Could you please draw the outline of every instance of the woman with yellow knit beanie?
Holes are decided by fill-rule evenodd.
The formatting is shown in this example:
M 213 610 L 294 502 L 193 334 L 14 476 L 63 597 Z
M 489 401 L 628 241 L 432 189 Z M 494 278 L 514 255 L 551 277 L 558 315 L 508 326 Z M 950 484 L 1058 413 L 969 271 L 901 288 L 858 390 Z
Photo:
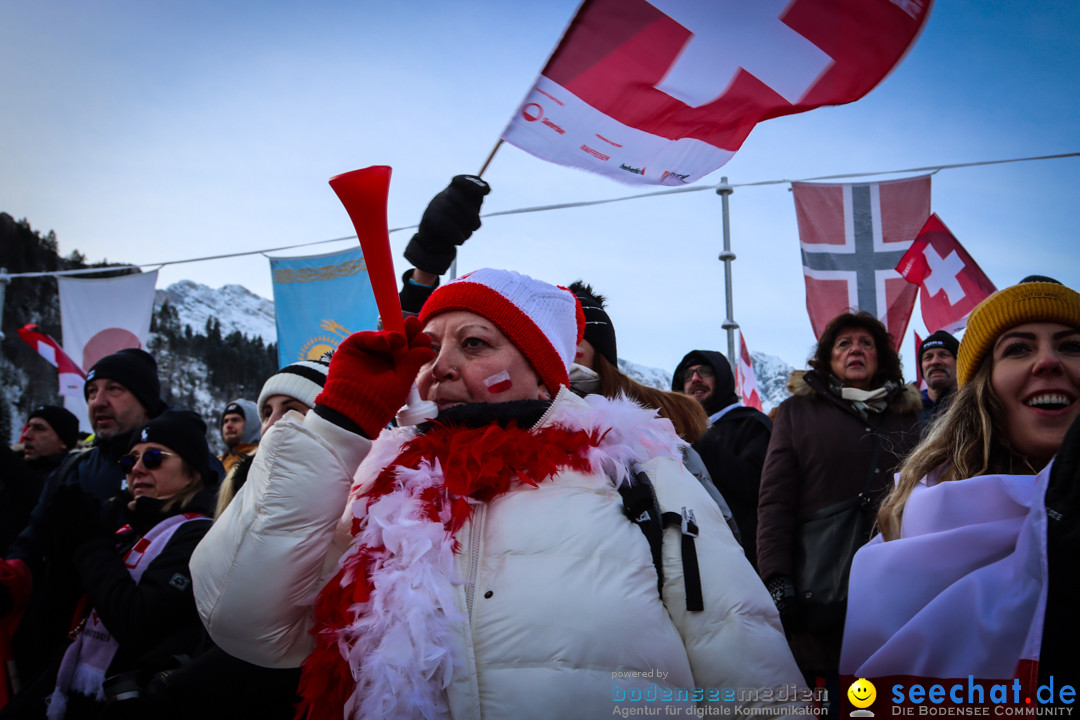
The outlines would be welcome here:
M 939 680 L 976 678 L 1000 682 L 1019 678 L 1024 689 L 1016 702 L 1036 702 L 1036 687 L 1056 676 L 1057 687 L 1080 681 L 1080 621 L 1075 610 L 1080 598 L 1080 573 L 1074 558 L 1080 549 L 1080 493 L 1076 473 L 1080 424 L 1080 294 L 1048 277 L 1032 276 L 985 299 L 970 315 L 957 360 L 959 392 L 946 414 L 904 462 L 895 488 L 878 513 L 881 535 L 857 554 L 850 573 L 850 599 L 840 672 L 864 678 L 903 675 Z M 1041 692 L 1039 703 L 1059 703 L 1061 698 Z

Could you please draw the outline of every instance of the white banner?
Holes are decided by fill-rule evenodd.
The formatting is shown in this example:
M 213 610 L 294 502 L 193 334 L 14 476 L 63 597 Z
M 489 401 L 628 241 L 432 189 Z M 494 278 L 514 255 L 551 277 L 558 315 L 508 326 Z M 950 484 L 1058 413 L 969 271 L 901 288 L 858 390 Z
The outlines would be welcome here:
M 139 273 L 104 279 L 58 278 L 63 350 L 86 372 L 101 358 L 125 348 L 145 348 L 149 332 L 157 276 L 155 272 Z M 64 397 L 65 406 L 79 418 L 81 427 L 87 429 L 87 411 L 83 394 Z

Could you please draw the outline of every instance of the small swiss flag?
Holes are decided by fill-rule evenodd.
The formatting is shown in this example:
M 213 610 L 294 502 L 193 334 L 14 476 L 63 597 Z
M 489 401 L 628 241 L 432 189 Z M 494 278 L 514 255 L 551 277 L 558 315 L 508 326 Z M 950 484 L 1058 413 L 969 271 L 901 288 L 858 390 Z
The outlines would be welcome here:
M 896 267 L 896 271 L 909 282 L 919 285 L 922 313 L 925 326 L 931 333 L 943 329 L 952 333 L 965 327 L 967 317 L 977 304 L 997 290 L 994 285 L 936 214 L 932 214 Z
M 736 381 L 736 390 L 743 404 L 748 407 L 752 407 L 763 412 L 762 405 L 750 354 L 743 335 L 740 331 L 740 357 L 735 369 Z

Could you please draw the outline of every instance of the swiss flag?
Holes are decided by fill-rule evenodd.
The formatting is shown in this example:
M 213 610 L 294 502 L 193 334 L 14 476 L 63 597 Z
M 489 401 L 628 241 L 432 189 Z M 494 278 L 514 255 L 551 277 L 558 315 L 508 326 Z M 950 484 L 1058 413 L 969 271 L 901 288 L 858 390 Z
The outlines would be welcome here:
M 905 334 L 918 291 L 894 270 L 930 214 L 930 175 L 894 181 L 862 184 L 792 183 L 804 270 L 807 309 L 815 335 L 819 338 L 829 321 L 848 310 L 865 310 L 881 320 L 892 336 L 897 350 Z
M 907 252 L 896 266 L 896 271 L 909 282 L 921 287 L 921 307 L 925 326 L 931 333 L 941 329 L 954 333 L 966 325 L 966 319 L 974 307 L 997 289 L 936 214 L 932 214 Z
M 819 107 L 854 102 L 875 87 L 897 63 L 916 38 L 929 13 L 932 0 L 585 0 L 538 79 L 504 132 L 502 139 L 545 160 L 598 172 L 629 183 L 676 185 L 693 182 L 727 162 L 759 121 Z
M 37 331 L 37 324 L 27 324 L 18 330 L 19 337 L 44 358 L 49 363 L 58 369 L 59 395 L 81 397 L 85 380 L 85 373 L 63 350 L 59 344 L 50 336 Z
M 762 405 L 750 354 L 743 334 L 740 330 L 740 355 L 735 371 L 736 391 L 739 395 L 743 405 L 763 411 Z

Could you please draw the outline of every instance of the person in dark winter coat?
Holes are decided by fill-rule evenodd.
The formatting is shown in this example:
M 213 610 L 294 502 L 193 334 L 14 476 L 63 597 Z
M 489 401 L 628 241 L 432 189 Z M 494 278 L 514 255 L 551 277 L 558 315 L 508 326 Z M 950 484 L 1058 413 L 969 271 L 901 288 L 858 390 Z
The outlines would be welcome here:
M 11 543 L 25 527 L 46 480 L 78 443 L 78 419 L 63 407 L 42 405 L 29 414 L 22 435 L 22 457 L 8 446 L 0 447 L 0 554 L 6 555 Z
M 885 327 L 872 315 L 864 312 L 842 314 L 830 322 L 821 336 L 808 370 L 795 372 L 789 380 L 790 397 L 779 406 L 762 475 L 759 502 L 757 546 L 758 570 L 780 612 L 795 658 L 812 687 L 816 678 L 823 678 L 835 698 L 844 606 L 814 607 L 804 600 L 798 579 L 823 563 L 839 563 L 845 574 L 852 557 L 796 557 L 801 524 L 822 510 L 865 494 L 869 529 L 873 511 L 892 484 L 892 474 L 919 438 L 917 415 L 921 405 L 916 388 L 903 383 L 901 363 Z
M 756 565 L 756 546 L 758 499 L 761 474 L 772 430 L 772 423 L 764 413 L 741 404 L 735 389 L 735 379 L 727 359 L 716 351 L 694 350 L 681 359 L 673 375 L 672 390 L 695 397 L 709 415 L 710 426 L 693 444 L 693 448 L 701 457 L 710 475 L 730 507 L 740 532 L 740 540 L 751 563 Z
M 134 432 L 129 454 L 122 456 L 118 465 L 125 471 L 128 488 L 102 505 L 78 485 L 65 484 L 50 497 L 52 561 L 69 560 L 86 595 L 86 611 L 74 642 L 65 650 L 57 672 L 49 672 L 15 699 L 4 716 L 41 717 L 43 695 L 49 695 L 47 718 L 101 718 L 107 697 L 135 700 L 134 695 L 144 688 L 154 674 L 168 667 L 172 656 L 192 652 L 205 636 L 194 605 L 188 559 L 209 527 L 218 473 L 210 467 L 205 424 L 194 412 L 183 410 L 163 413 Z

